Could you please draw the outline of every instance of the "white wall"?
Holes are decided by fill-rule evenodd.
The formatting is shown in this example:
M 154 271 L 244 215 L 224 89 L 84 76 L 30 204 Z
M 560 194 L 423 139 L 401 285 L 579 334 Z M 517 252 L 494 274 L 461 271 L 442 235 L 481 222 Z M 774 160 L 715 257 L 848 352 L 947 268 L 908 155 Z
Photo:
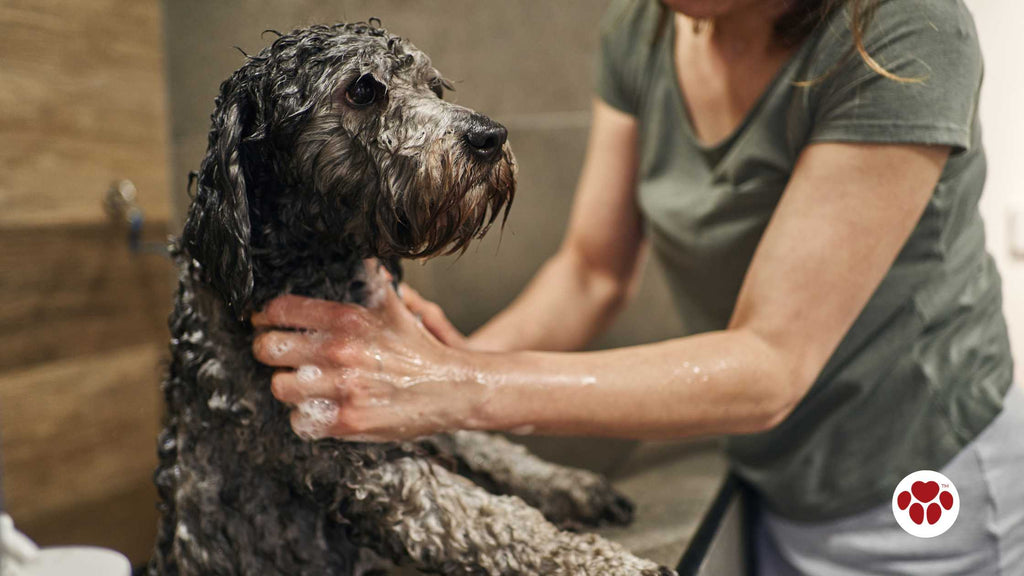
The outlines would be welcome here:
M 987 228 L 989 249 L 997 261 L 1003 277 L 1004 308 L 1007 315 L 1017 368 L 1017 381 L 1024 381 L 1024 254 L 1014 258 L 1010 250 L 1010 222 L 1012 212 L 1018 212 L 1017 227 L 1024 227 L 1024 3 L 1017 0 L 966 0 L 975 17 L 985 60 L 985 73 L 980 110 L 984 141 L 989 161 L 988 181 L 981 203 L 981 209 Z

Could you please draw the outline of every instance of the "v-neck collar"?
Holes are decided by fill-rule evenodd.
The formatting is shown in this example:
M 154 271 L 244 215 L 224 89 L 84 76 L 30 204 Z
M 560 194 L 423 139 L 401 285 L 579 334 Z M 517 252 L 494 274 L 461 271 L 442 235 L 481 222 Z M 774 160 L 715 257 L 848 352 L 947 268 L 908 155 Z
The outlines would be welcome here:
M 773 77 L 744 116 L 740 123 L 724 138 L 712 144 L 706 144 L 698 137 L 678 73 L 676 49 L 677 33 L 677 20 L 672 17 L 664 49 L 668 50 L 667 64 L 670 70 L 670 75 L 674 89 L 676 105 L 680 111 L 687 136 L 692 144 L 709 158 L 720 158 L 755 119 L 766 101 L 776 92 L 783 79 L 812 42 L 812 38 L 818 31 L 812 32 L 778 69 Z

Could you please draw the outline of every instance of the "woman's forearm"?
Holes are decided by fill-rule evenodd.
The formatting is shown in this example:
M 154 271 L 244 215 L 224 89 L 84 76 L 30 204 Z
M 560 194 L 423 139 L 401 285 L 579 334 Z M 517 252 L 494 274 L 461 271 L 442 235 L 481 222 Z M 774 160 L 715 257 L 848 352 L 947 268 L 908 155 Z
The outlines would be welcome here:
M 469 337 L 471 347 L 477 350 L 500 351 L 535 350 L 557 351 L 580 350 L 607 326 L 624 304 L 629 292 L 629 282 L 592 270 L 570 250 L 562 250 L 545 264 L 523 292 L 512 304 Z
M 519 430 L 544 434 L 606 436 L 656 439 L 701 435 L 749 433 L 768 429 L 780 421 L 792 409 L 804 386 L 793 378 L 791 368 L 782 355 L 758 337 L 746 331 L 734 330 L 709 333 L 655 344 L 606 351 L 570 354 L 538 352 L 496 353 L 469 353 L 467 377 L 478 389 L 481 398 L 474 413 L 468 415 L 467 428 Z

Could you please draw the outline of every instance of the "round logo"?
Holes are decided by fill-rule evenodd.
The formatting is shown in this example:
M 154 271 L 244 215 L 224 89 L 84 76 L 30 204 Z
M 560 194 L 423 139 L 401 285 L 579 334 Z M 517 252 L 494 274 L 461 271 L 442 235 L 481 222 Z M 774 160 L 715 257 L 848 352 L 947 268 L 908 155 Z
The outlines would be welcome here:
M 908 533 L 919 538 L 931 538 L 945 533 L 955 522 L 960 510 L 960 500 L 957 490 L 951 481 L 941 473 L 929 470 L 922 470 L 909 474 L 897 486 L 892 497 L 892 511 L 899 525 Z

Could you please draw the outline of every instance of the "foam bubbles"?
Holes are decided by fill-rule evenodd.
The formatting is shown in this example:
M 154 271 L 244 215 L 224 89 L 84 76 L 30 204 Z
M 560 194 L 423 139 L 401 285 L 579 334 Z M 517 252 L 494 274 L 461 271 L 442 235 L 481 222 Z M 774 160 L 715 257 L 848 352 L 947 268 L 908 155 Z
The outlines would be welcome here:
M 390 289 L 391 276 L 376 258 L 363 260 L 366 277 L 367 293 L 364 303 L 365 307 L 370 308 L 375 308 L 381 305 L 384 301 L 386 297 L 386 290 Z
M 293 346 L 292 342 L 289 340 L 281 340 L 272 343 L 269 347 L 269 353 L 275 358 L 279 358 L 283 356 L 291 350 Z
M 296 372 L 296 377 L 300 382 L 307 383 L 315 382 L 317 380 L 322 376 L 322 372 L 320 368 L 314 365 L 303 365 L 298 368 Z
M 230 404 L 228 396 L 224 393 L 218 391 L 213 394 L 208 401 L 208 406 L 211 410 L 218 411 L 224 411 L 230 409 Z
M 336 422 L 338 410 L 337 404 L 330 400 L 322 398 L 314 398 L 305 400 L 296 406 L 296 416 L 292 421 L 293 430 L 298 436 L 306 440 L 315 440 L 327 436 L 327 430 Z

